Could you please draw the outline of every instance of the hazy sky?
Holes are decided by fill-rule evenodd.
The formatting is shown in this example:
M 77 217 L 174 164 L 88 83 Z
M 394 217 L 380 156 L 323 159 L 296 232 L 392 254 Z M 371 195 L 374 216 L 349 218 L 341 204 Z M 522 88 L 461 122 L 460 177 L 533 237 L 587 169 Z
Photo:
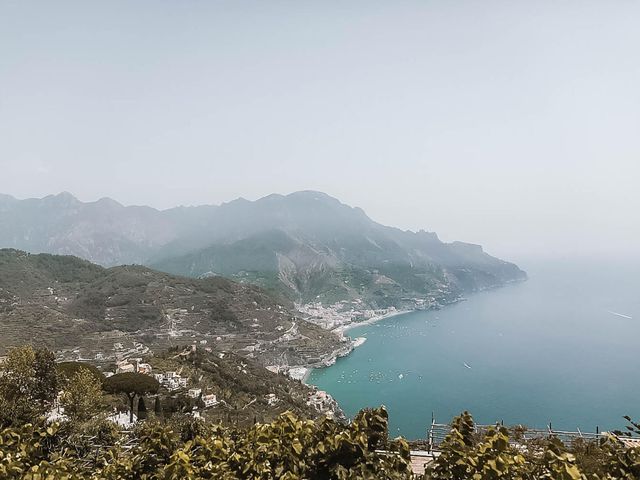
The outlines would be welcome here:
M 586 1 L 272 1 L 5 1 L 0 1 L 0 191 L 22 198 L 68 190 L 84 201 L 110 196 L 126 204 L 147 204 L 162 208 L 183 204 L 219 203 L 241 196 L 254 199 L 272 192 L 319 189 L 364 209 L 376 221 L 404 228 L 435 230 L 446 240 L 459 239 L 483 244 L 489 252 L 505 256 L 551 253 L 640 253 L 640 2 L 620 0 Z

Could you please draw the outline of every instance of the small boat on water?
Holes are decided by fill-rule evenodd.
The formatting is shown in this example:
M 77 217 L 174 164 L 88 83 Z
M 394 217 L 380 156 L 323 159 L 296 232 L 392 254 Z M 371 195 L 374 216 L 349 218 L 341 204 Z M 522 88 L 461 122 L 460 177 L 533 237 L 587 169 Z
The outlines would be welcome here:
M 473 368 L 468 364 L 465 362 L 463 362 L 464 366 L 469 369 Z

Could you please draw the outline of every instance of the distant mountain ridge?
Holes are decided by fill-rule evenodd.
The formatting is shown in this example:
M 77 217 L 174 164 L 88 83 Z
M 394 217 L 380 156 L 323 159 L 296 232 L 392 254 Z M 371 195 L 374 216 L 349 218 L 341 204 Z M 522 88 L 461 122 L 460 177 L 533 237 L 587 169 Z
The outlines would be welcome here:
M 150 251 L 156 250 L 176 237 L 179 222 L 172 218 L 172 211 L 161 212 L 150 207 L 124 206 L 109 198 L 104 198 L 94 202 L 81 202 L 67 192 L 38 199 L 17 200 L 9 196 L 0 196 L 0 247 L 21 249 L 35 253 L 49 253 L 65 255 L 74 255 L 104 266 L 112 266 L 131 263 L 144 264 Z
M 299 302 L 321 301 L 325 303 L 361 299 L 370 307 L 404 306 L 422 298 L 430 306 L 451 302 L 464 293 L 498 286 L 526 278 L 526 274 L 513 264 L 490 256 L 479 246 L 460 242 L 442 243 L 435 233 L 403 231 L 374 222 L 361 209 L 351 207 L 321 192 L 303 191 L 285 195 L 273 194 L 255 201 L 240 199 L 217 206 L 179 207 L 161 211 L 148 207 L 126 207 L 108 198 L 84 204 L 68 193 L 38 199 L 18 200 L 8 196 L 0 196 L 0 246 L 39 252 L 75 255 L 106 266 L 134 263 L 150 265 L 157 269 L 186 276 L 221 275 L 276 290 Z

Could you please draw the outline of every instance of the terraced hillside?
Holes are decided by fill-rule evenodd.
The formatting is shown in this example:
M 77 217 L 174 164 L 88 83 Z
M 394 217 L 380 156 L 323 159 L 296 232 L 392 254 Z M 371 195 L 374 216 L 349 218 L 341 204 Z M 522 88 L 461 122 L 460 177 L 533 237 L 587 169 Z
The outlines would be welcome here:
M 219 403 L 213 408 L 200 408 L 199 413 L 207 420 L 218 423 L 250 426 L 256 421 L 262 422 L 270 421 L 280 414 L 288 410 L 307 418 L 315 418 L 321 415 L 320 411 L 307 402 L 313 394 L 313 388 L 281 374 L 274 373 L 262 367 L 251 359 L 230 353 L 222 355 L 218 352 L 208 352 L 200 348 L 193 352 L 188 349 L 177 348 L 148 359 L 154 372 L 173 371 L 188 379 L 188 388 L 197 388 L 206 393 L 215 393 Z M 335 402 L 329 402 L 323 412 L 342 419 L 343 413 Z M 180 392 L 168 392 L 170 396 Z M 184 388 L 181 398 L 187 400 L 184 395 Z
M 197 279 L 175 276 L 140 266 L 101 267 L 75 257 L 44 254 L 35 255 L 12 249 L 2 249 L 0 253 L 0 352 L 13 345 L 28 343 L 42 343 L 66 358 L 98 359 L 102 361 L 163 350 L 172 346 L 196 343 L 202 348 L 222 352 L 227 351 L 252 359 L 263 365 L 286 362 L 291 365 L 310 364 L 323 361 L 337 350 L 349 347 L 333 334 L 295 317 L 287 300 L 276 297 L 253 285 L 238 283 L 218 277 Z

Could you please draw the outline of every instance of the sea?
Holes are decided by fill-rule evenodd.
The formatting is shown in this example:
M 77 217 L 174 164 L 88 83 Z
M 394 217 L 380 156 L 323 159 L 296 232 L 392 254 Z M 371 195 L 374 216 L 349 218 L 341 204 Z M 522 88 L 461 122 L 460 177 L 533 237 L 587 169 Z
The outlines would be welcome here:
M 364 343 L 332 366 L 312 371 L 307 381 L 330 393 L 350 418 L 363 408 L 384 405 L 390 414 L 389 433 L 411 439 L 425 438 L 430 422 L 447 423 L 462 411 L 469 411 L 478 423 L 489 424 L 500 422 L 511 425 L 521 424 L 534 428 L 547 428 L 589 432 L 625 428 L 624 414 L 640 421 L 640 262 L 565 260 L 533 261 L 522 265 L 530 276 L 527 281 L 469 295 L 466 300 L 437 310 L 406 313 L 349 330 L 349 336 L 367 338 Z

